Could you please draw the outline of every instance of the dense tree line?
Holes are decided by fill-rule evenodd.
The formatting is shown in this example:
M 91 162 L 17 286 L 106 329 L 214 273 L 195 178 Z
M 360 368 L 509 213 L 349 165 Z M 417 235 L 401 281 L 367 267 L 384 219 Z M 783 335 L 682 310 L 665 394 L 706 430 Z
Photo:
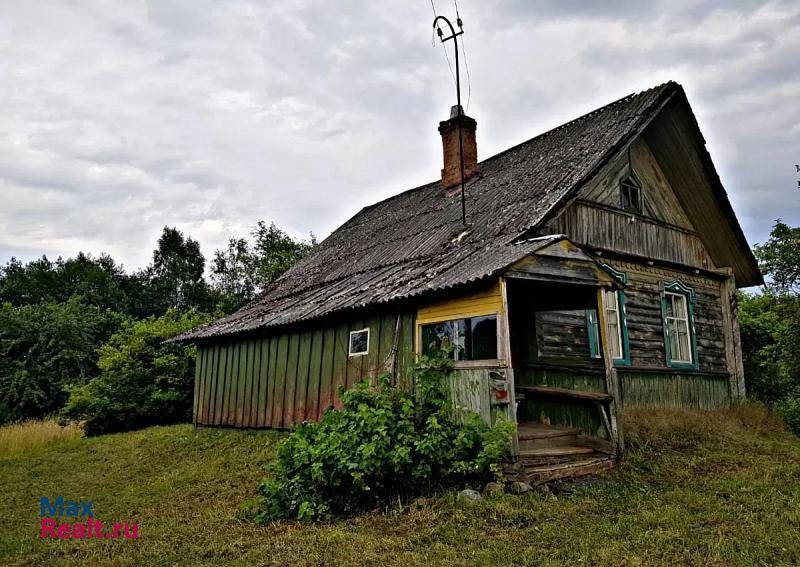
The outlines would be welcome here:
M 80 253 L 74 258 L 50 260 L 46 257 L 25 263 L 12 259 L 0 268 L 0 423 L 59 414 L 85 421 L 88 434 L 101 433 L 189 419 L 191 407 L 194 347 L 163 341 L 244 305 L 307 253 L 316 243 L 313 236 L 307 241 L 294 239 L 275 225 L 259 222 L 247 238 L 231 238 L 224 249 L 215 251 L 208 266 L 197 242 L 174 228 L 164 227 L 148 266 L 128 274 L 111 256 Z M 777 221 L 767 242 L 753 249 L 768 283 L 759 291 L 739 294 L 739 311 L 748 395 L 767 404 L 800 434 L 800 228 Z
M 198 242 L 175 228 L 164 227 L 148 266 L 128 274 L 111 256 L 80 253 L 74 258 L 51 260 L 45 257 L 25 263 L 13 258 L 0 268 L 0 423 L 57 414 L 66 407 L 66 415 L 86 421 L 89 434 L 188 419 L 190 410 L 194 347 L 163 342 L 197 325 L 238 309 L 298 260 L 316 243 L 313 236 L 307 241 L 294 239 L 278 227 L 260 221 L 254 228 L 249 238 L 231 238 L 226 250 L 217 250 L 208 268 Z
M 778 413 L 793 431 L 800 434 L 800 227 L 790 227 L 781 221 L 777 221 L 767 242 L 756 246 L 754 250 L 768 283 L 757 293 L 741 293 L 739 297 L 739 314 L 741 329 L 746 381 L 749 395 L 766 403 Z

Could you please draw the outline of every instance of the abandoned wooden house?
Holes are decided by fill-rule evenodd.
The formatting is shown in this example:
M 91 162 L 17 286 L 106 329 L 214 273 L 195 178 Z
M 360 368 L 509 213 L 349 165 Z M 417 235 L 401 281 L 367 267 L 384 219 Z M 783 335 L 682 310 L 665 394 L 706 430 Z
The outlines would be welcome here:
M 318 419 L 328 406 L 337 405 L 337 388 L 389 371 L 397 381 L 407 378 L 416 356 L 452 344 L 455 369 L 449 381 L 453 406 L 478 412 L 487 422 L 502 416 L 518 423 L 515 470 L 531 479 L 545 479 L 610 467 L 623 442 L 618 413 L 628 407 L 722 408 L 744 396 L 735 288 L 762 284 L 762 277 L 723 188 L 682 86 L 671 82 L 619 100 L 478 163 L 474 119 L 454 113 L 439 125 L 445 157 L 440 179 L 362 209 L 256 299 L 236 313 L 180 337 L 199 345 L 194 403 L 196 425 L 286 429 L 296 422 Z M 462 224 L 458 122 L 462 121 L 466 222 Z

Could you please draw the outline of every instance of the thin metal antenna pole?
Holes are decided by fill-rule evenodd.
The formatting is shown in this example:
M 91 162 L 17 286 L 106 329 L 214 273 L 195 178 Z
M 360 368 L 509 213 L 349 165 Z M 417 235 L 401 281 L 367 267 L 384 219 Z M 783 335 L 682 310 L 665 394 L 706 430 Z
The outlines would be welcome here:
M 463 114 L 461 102 L 459 56 L 457 37 L 463 34 L 462 23 L 460 17 L 457 18 L 457 23 L 460 31 L 456 32 L 450 21 L 444 16 L 439 15 L 434 18 L 433 27 L 437 28 L 437 23 L 440 19 L 444 21 L 450 29 L 451 33 L 450 37 L 444 37 L 440 28 L 436 29 L 442 43 L 452 39 L 454 43 L 455 55 L 456 79 L 458 123 L 460 171 L 461 192 L 462 224 L 466 226 L 465 184 L 464 173 L 463 140 L 462 130 Z

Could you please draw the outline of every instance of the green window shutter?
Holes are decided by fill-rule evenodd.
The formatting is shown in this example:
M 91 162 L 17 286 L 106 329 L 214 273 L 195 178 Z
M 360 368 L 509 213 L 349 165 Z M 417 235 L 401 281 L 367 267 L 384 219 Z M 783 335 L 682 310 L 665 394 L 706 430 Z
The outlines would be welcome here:
M 598 315 L 596 309 L 587 309 L 586 312 L 587 328 L 590 351 L 591 358 L 601 358 L 600 340 L 600 336 L 598 324 Z

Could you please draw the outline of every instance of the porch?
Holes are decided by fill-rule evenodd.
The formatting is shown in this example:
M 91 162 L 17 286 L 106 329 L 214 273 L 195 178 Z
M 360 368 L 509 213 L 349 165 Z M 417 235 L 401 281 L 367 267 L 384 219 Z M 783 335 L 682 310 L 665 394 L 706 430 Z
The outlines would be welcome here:
M 508 476 L 534 484 L 560 478 L 595 473 L 612 467 L 622 448 L 622 433 L 617 419 L 619 388 L 603 321 L 605 290 L 615 290 L 624 286 L 592 258 L 564 239 L 507 268 L 491 289 L 421 309 L 418 315 L 417 347 L 451 337 L 457 351 L 455 369 L 451 376 L 450 390 L 454 407 L 478 412 L 488 423 L 503 419 L 518 423 L 512 459 L 505 468 Z M 599 320 L 593 338 L 587 332 L 587 313 L 593 313 Z M 486 329 L 496 327 L 496 350 L 487 347 Z M 557 333 L 552 332 L 554 321 L 563 320 Z M 548 322 L 548 333 L 542 332 L 544 320 Z

